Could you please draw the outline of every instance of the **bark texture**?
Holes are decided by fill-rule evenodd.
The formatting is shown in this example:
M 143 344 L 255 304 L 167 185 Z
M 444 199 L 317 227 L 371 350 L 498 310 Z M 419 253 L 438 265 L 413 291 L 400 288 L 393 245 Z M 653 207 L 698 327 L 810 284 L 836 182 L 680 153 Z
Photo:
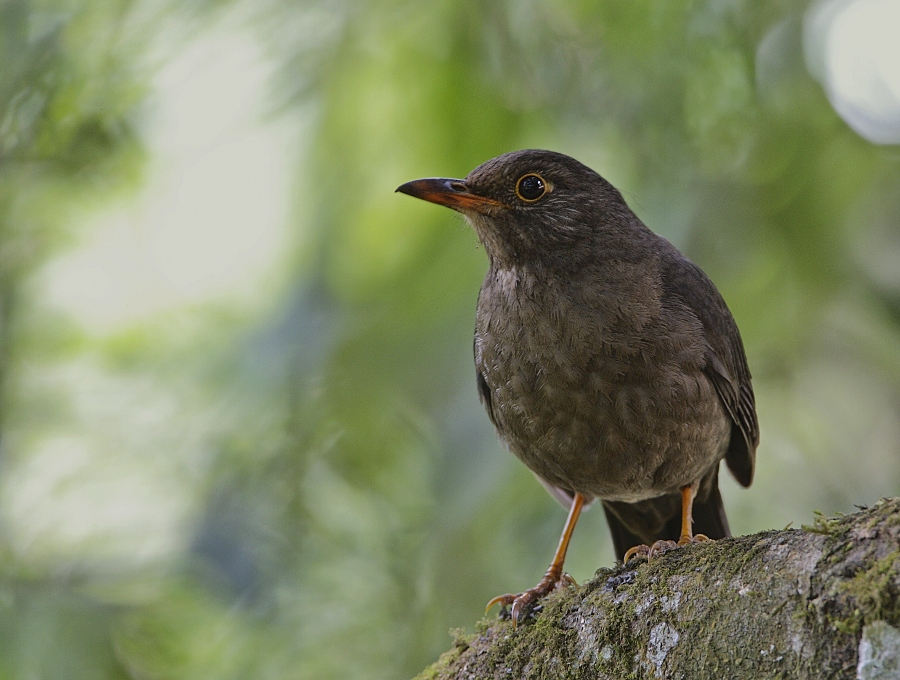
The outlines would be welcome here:
M 484 619 L 474 634 L 456 631 L 454 647 L 419 675 L 419 679 L 558 678 L 591 678 L 617 680 L 632 678 L 682 678 L 692 680 L 731 678 L 861 678 L 865 680 L 900 678 L 900 499 L 891 499 L 851 515 L 834 518 L 816 517 L 814 524 L 800 529 L 773 531 L 682 548 L 646 562 L 599 570 L 590 582 L 558 591 L 543 602 L 543 610 L 515 629 L 509 621 Z

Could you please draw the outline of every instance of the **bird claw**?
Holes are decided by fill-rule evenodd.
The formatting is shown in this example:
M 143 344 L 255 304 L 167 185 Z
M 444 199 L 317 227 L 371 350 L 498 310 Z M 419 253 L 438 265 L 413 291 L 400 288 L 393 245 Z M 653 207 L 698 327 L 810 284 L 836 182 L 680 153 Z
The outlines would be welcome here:
M 681 544 L 671 540 L 658 540 L 651 545 L 648 552 L 648 562 L 652 561 L 653 558 L 657 556 L 678 548 Z
M 548 573 L 536 586 L 521 593 L 500 595 L 490 600 L 486 607 L 486 613 L 496 604 L 501 604 L 500 619 L 512 619 L 514 627 L 526 618 L 540 611 L 542 607 L 536 602 L 557 589 L 566 587 L 570 585 L 577 585 L 574 579 L 567 573 L 556 575 Z
M 677 542 L 670 540 L 659 540 L 655 542 L 650 546 L 643 544 L 630 548 L 625 554 L 623 558 L 623 564 L 627 564 L 632 557 L 645 558 L 649 563 L 655 557 L 670 551 L 686 545 L 700 543 L 715 542 L 704 534 L 698 534 L 693 536 L 682 535 Z
M 682 536 L 679 540 L 677 544 L 679 547 L 690 544 L 702 543 L 715 542 L 715 539 L 710 538 L 704 534 L 697 534 L 692 536 Z
M 650 547 L 645 544 L 640 544 L 633 547 L 626 551 L 623 557 L 623 564 L 627 564 L 632 558 L 642 558 L 649 561 Z

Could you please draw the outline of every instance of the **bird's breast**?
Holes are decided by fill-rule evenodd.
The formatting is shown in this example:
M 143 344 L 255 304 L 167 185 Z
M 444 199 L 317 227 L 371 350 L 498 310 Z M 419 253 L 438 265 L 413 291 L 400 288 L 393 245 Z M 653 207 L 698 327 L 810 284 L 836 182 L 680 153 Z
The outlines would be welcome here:
M 724 455 L 729 429 L 727 417 L 702 369 L 702 351 L 695 336 L 683 329 L 663 329 L 666 320 L 653 313 L 653 303 L 631 296 L 631 304 L 640 308 L 634 313 L 602 290 L 594 298 L 580 290 L 548 285 L 510 272 L 486 281 L 479 299 L 475 343 L 475 363 L 489 390 L 492 415 L 499 432 L 512 451 L 538 475 L 555 486 L 612 500 L 636 500 L 671 492 L 699 477 Z

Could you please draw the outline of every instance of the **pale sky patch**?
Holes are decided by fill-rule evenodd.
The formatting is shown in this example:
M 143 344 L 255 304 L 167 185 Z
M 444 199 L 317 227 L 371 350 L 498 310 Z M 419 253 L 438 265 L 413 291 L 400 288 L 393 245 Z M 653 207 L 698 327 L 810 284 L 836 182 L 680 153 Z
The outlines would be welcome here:
M 813 7 L 807 18 L 805 41 L 810 69 L 823 85 L 833 107 L 849 126 L 867 140 L 881 144 L 900 144 L 900 0 L 824 0 Z
M 81 230 L 87 235 L 82 245 L 51 263 L 44 271 L 47 299 L 51 306 L 66 311 L 92 333 L 104 336 L 169 310 L 213 301 L 248 308 L 269 297 L 287 261 L 289 193 L 297 127 L 289 121 L 264 121 L 266 93 L 273 67 L 251 36 L 234 30 L 221 30 L 195 41 L 164 65 L 155 78 L 147 139 L 149 162 L 144 187 L 89 218 Z

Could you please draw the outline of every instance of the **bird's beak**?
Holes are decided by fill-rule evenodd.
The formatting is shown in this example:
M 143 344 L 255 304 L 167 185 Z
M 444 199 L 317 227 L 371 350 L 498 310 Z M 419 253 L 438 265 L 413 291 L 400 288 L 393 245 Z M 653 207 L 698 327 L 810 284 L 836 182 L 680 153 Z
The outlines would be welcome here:
M 462 211 L 488 212 L 491 208 L 502 207 L 500 202 L 469 192 L 464 180 L 444 178 L 426 178 L 411 181 L 399 186 L 396 191 L 427 201 Z

